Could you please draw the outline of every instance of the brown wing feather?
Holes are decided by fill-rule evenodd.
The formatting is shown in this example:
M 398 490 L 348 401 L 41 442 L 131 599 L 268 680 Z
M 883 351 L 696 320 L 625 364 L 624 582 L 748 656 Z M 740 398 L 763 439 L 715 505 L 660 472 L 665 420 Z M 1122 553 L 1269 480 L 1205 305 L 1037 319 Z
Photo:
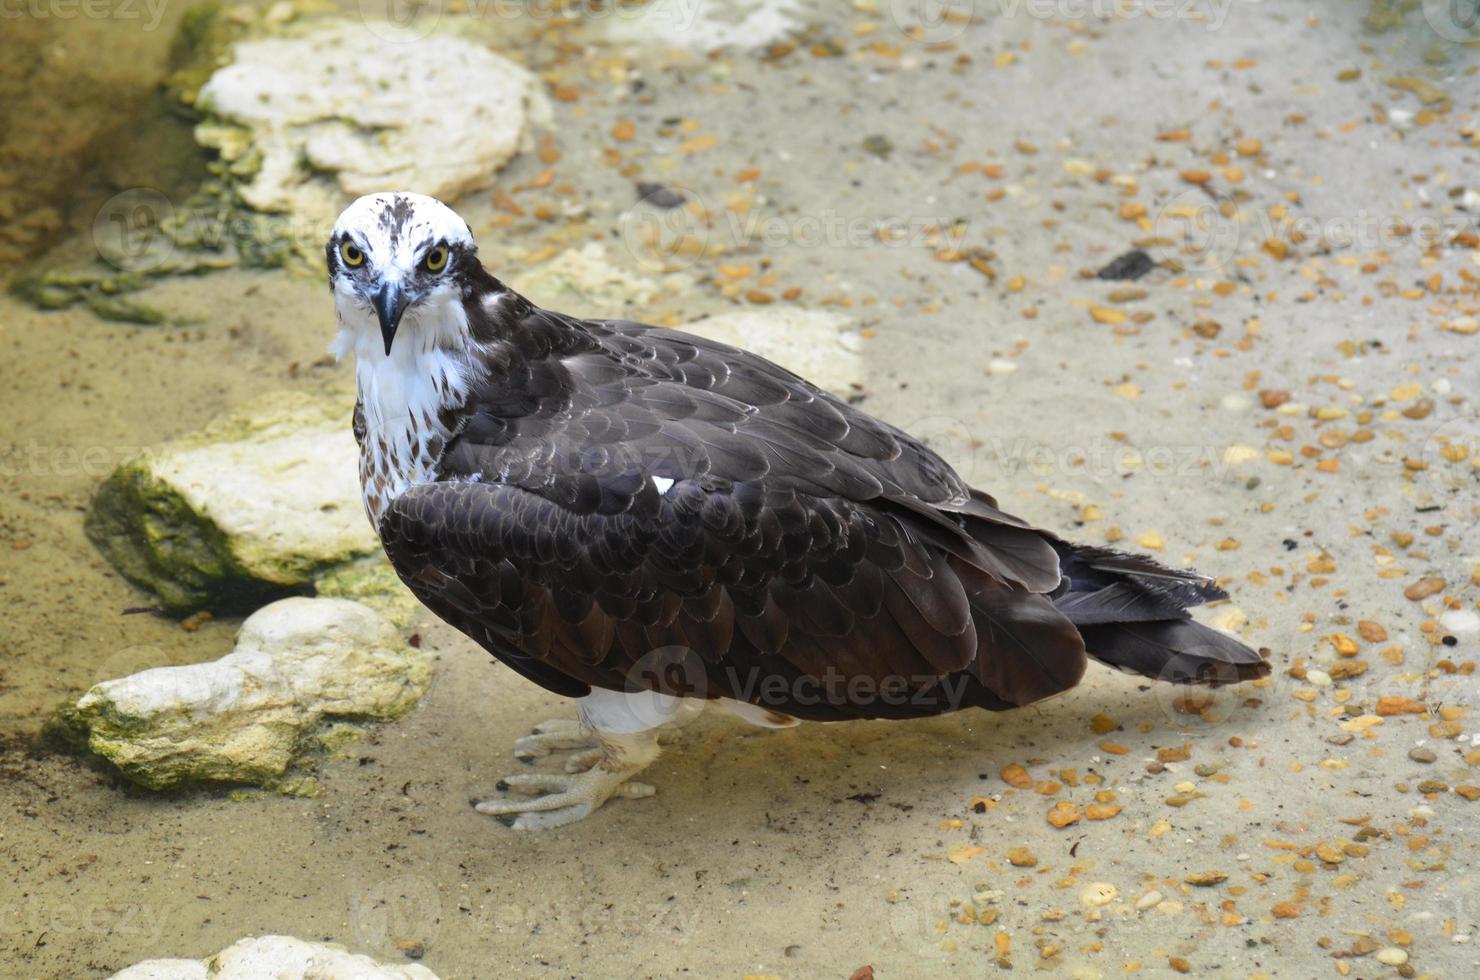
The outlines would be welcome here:
M 991 497 L 970 489 L 937 455 L 911 437 L 753 354 L 682 333 L 626 322 L 578 322 L 519 302 L 496 304 L 516 319 L 494 323 L 478 301 L 466 305 L 477 336 L 491 351 L 488 377 L 451 421 L 455 433 L 441 458 L 439 482 L 410 489 L 389 505 L 378 530 L 399 575 L 426 604 L 532 680 L 560 693 L 632 686 L 634 669 L 657 646 L 688 646 L 700 653 L 709 694 L 757 701 L 756 678 L 780 679 L 770 707 L 805 718 L 931 715 L 971 703 L 994 708 L 1023 704 L 1073 685 L 1084 667 L 1084 646 L 1073 626 L 1042 596 L 1061 582 L 1055 539 L 998 510 Z M 831 699 L 803 704 L 797 686 L 830 674 L 936 692 L 911 705 Z M 939 681 L 953 676 L 971 683 L 943 689 Z M 674 481 L 661 494 L 652 478 Z

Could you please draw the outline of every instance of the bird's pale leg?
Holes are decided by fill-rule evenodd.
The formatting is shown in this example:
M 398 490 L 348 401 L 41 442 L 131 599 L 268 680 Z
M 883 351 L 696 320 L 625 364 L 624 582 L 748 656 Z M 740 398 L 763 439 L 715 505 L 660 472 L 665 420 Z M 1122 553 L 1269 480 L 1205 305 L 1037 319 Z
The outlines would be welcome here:
M 585 756 L 599 748 L 594 732 L 576 719 L 555 719 L 542 722 L 534 727 L 531 733 L 516 740 L 514 751 L 515 757 L 524 763 L 546 756 L 553 752 L 581 750 L 580 755 Z M 578 767 L 582 770 L 590 767 L 591 763 Z
M 546 829 L 574 822 L 587 817 L 610 798 L 641 798 L 655 795 L 656 789 L 650 785 L 629 780 L 657 759 L 660 752 L 656 730 L 647 730 L 634 733 L 594 733 L 601 756 L 586 771 L 573 773 L 528 773 L 511 776 L 499 781 L 497 789 L 527 795 L 529 799 L 481 801 L 474 806 L 479 812 L 494 816 L 511 828 L 521 830 Z

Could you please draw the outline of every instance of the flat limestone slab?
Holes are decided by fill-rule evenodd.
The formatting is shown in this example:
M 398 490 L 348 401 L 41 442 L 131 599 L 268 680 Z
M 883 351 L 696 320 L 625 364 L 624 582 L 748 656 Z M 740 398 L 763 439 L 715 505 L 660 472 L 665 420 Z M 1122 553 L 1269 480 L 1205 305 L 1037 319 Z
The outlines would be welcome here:
M 430 656 L 407 645 L 391 622 L 367 607 L 345 599 L 293 597 L 266 606 L 243 622 L 234 651 L 213 662 L 152 669 L 95 685 L 53 719 L 51 733 L 110 761 L 133 783 L 155 790 L 212 782 L 273 785 L 313 743 L 311 739 L 321 724 L 335 720 L 393 720 L 410 710 L 429 687 L 433 671 Z
M 142 962 L 114 974 L 110 980 L 208 980 L 261 980 L 265 978 L 312 978 L 316 980 L 438 980 L 437 975 L 420 964 L 386 965 L 333 944 L 310 942 L 287 936 L 271 935 L 243 939 L 207 960 L 164 959 Z
M 363 194 L 392 189 L 414 191 L 449 200 L 491 183 L 495 174 L 519 148 L 533 110 L 537 114 L 544 102 L 536 80 L 526 69 L 472 41 L 448 34 L 404 35 L 391 24 L 353 22 L 317 28 L 303 36 L 247 41 L 233 46 L 231 63 L 216 71 L 201 90 L 196 105 L 211 117 L 196 128 L 196 141 L 217 150 L 234 171 L 250 177 L 239 190 L 243 200 L 258 211 L 294 213 L 315 221 L 332 218 L 348 201 Z
M 167 610 L 178 613 L 209 606 L 224 609 L 246 609 L 275 596 L 306 588 L 325 569 L 380 550 L 364 512 L 358 478 L 358 453 L 349 424 L 351 396 L 278 393 L 208 425 L 202 432 L 150 449 L 123 465 L 101 486 L 87 515 L 86 529 L 92 542 L 127 579 L 156 593 Z
M 806 26 L 789 0 L 655 0 L 636 8 L 617 8 L 617 13 L 610 17 L 609 37 L 618 42 L 647 44 L 705 52 L 720 48 L 755 49 L 780 40 Z
M 834 313 L 791 306 L 774 305 L 725 313 L 683 325 L 682 331 L 752 351 L 772 361 L 820 387 L 842 397 L 854 393 L 865 384 L 867 371 L 862 351 L 862 338 L 853 328 L 850 318 Z

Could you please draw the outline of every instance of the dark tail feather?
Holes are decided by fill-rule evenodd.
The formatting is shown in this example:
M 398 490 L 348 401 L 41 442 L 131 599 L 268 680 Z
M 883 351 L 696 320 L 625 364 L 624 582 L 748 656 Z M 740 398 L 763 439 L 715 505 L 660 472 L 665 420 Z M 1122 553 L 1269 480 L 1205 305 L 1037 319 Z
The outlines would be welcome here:
M 1271 666 L 1254 650 L 1226 635 L 1189 619 L 1169 621 L 1107 624 L 1079 627 L 1089 655 L 1112 667 L 1171 683 L 1221 686 L 1267 676 Z
M 1208 578 L 1193 572 L 1168 568 L 1148 557 L 1055 542 L 1065 580 L 1052 597 L 1054 606 L 1080 630 L 1089 656 L 1115 668 L 1173 683 L 1219 686 L 1266 676 L 1271 669 L 1259 654 L 1236 639 L 1190 620 L 1186 608 L 1228 596 Z

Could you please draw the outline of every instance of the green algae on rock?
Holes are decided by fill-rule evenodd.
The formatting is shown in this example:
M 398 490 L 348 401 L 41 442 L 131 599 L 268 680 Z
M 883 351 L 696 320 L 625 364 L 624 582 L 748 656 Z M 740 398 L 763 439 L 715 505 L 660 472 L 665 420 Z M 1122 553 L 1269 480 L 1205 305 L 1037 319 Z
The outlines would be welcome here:
M 268 599 L 308 589 L 316 577 L 327 569 L 379 551 L 378 542 L 364 517 L 357 477 L 358 457 L 348 421 L 349 396 L 277 393 L 209 425 L 203 431 L 145 451 L 122 465 L 99 488 L 84 525 L 96 548 L 130 581 L 155 593 L 168 611 L 179 614 L 209 606 L 218 610 L 247 609 Z
M 394 720 L 409 711 L 429 688 L 433 672 L 431 656 L 409 646 L 389 620 L 359 603 L 338 599 L 293 597 L 262 608 L 243 623 L 233 652 L 213 662 L 157 668 L 98 684 L 59 711 L 47 728 L 53 739 L 103 757 L 133 783 L 155 791 L 208 783 L 252 784 L 304 795 L 305 782 L 280 783 L 289 769 L 323 748 L 316 735 L 322 723 L 331 722 L 332 740 L 344 741 L 344 723 Z
M 424 607 L 405 585 L 384 557 L 380 556 L 329 569 L 314 580 L 314 588 L 317 595 L 353 600 L 364 604 L 387 618 L 398 627 L 405 628 Z

